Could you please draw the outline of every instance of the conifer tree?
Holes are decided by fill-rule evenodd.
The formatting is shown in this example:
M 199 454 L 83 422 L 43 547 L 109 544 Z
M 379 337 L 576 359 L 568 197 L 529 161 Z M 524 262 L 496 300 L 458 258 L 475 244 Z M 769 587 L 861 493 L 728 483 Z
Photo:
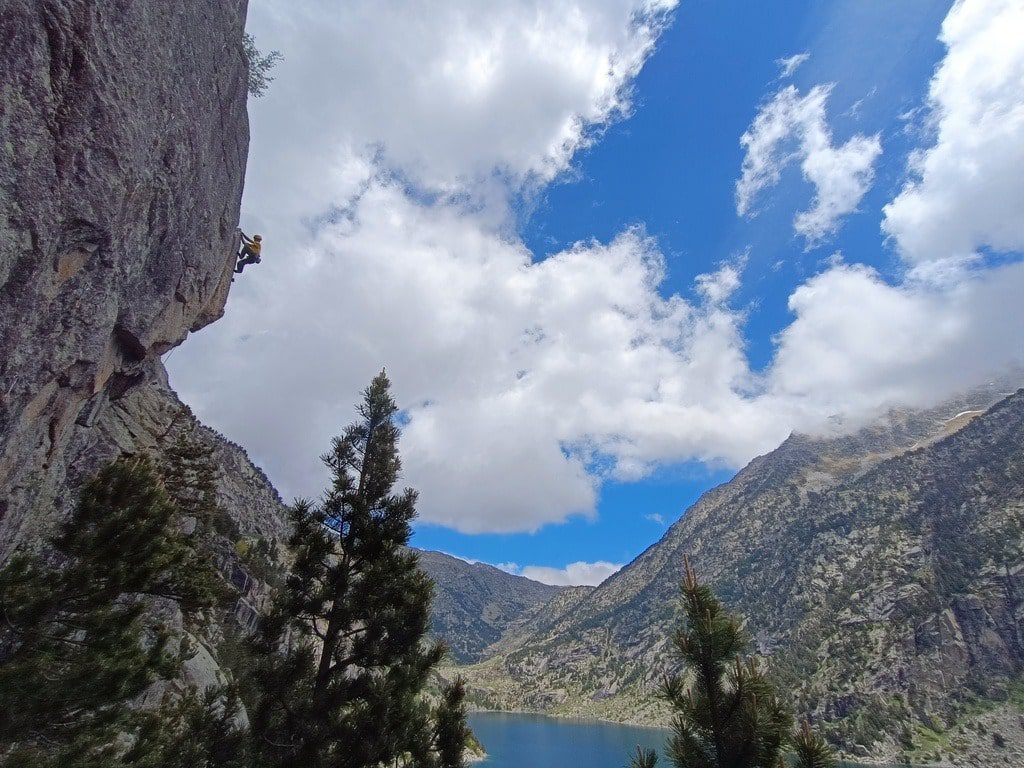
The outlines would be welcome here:
M 371 768 L 381 765 L 438 766 L 457 767 L 450 742 L 461 718 L 461 688 L 448 692 L 440 710 L 447 724 L 440 730 L 422 693 L 432 671 L 444 654 L 443 646 L 427 642 L 432 584 L 418 568 L 417 555 L 406 548 L 415 514 L 415 491 L 392 492 L 401 467 L 397 449 L 398 429 L 393 420 L 397 411 L 386 375 L 382 371 L 365 390 L 357 421 L 345 429 L 322 459 L 332 474 L 332 483 L 319 503 L 297 502 L 292 509 L 294 562 L 287 584 L 273 612 L 264 619 L 253 647 L 257 661 L 254 678 L 259 695 L 251 714 L 256 749 L 265 765 L 344 768 Z
M 165 487 L 174 500 L 181 514 L 196 517 L 206 517 L 216 505 L 216 469 L 213 459 L 213 449 L 192 437 L 192 429 L 181 429 L 174 442 L 164 451 L 161 472 Z
M 215 532 L 226 535 L 235 535 L 234 523 L 220 506 L 217 499 L 217 487 L 218 473 L 212 447 L 195 438 L 195 425 L 188 429 L 181 430 L 173 443 L 164 451 L 160 467 L 160 472 L 166 491 L 182 516 L 194 519 L 201 534 L 209 534 Z
M 466 722 L 465 687 L 462 678 L 457 678 L 454 682 L 443 689 L 440 703 L 435 711 L 434 719 L 435 723 L 434 750 L 437 755 L 437 768 L 463 768 L 465 749 L 472 736 Z
M 672 737 L 667 748 L 669 758 L 676 768 L 772 768 L 779 764 L 783 746 L 787 742 L 792 722 L 788 709 L 781 703 L 771 684 L 754 659 L 742 659 L 748 640 L 738 620 L 727 613 L 710 588 L 699 583 L 687 558 L 682 589 L 682 606 L 686 619 L 673 638 L 675 648 L 689 675 L 690 685 L 685 685 L 683 676 L 672 675 L 663 684 L 663 694 L 675 712 Z
M 793 742 L 796 768 L 834 768 L 837 760 L 825 740 L 812 733 L 806 722 L 795 737 L 791 736 L 792 716 L 767 676 L 753 658 L 743 658 L 749 641 L 738 620 L 727 612 L 709 587 L 699 583 L 687 557 L 682 593 L 683 623 L 677 630 L 673 639 L 675 648 L 688 676 L 674 675 L 667 677 L 663 685 L 663 694 L 675 712 L 672 737 L 667 746 L 668 757 L 676 768 L 782 768 L 784 747 Z M 655 768 L 658 759 L 655 751 L 638 748 L 631 761 L 631 768 Z
M 792 768 L 834 768 L 837 764 L 836 756 L 825 740 L 820 735 L 813 733 L 808 723 L 804 720 L 793 741 L 794 762 Z
M 630 768 L 654 768 L 657 764 L 657 754 L 655 750 L 651 749 L 644 749 L 638 745 L 630 764 Z
M 145 768 L 259 768 L 251 759 L 249 732 L 240 721 L 242 706 L 236 691 L 231 686 L 212 686 L 201 693 L 192 688 L 179 695 L 170 697 L 155 712 L 139 713 L 143 724 L 132 747 L 121 759 L 122 764 Z
M 141 722 L 128 704 L 156 679 L 174 676 L 187 649 L 173 645 L 167 631 L 146 607 L 151 598 L 168 598 L 190 612 L 211 604 L 216 576 L 179 532 L 173 507 L 148 460 L 125 458 L 103 468 L 83 490 L 74 513 L 53 540 L 49 558 L 27 554 L 17 555 L 0 572 L 0 607 L 4 620 L 0 630 L 0 749 L 4 765 L 108 766 L 125 745 L 118 737 L 135 732 Z

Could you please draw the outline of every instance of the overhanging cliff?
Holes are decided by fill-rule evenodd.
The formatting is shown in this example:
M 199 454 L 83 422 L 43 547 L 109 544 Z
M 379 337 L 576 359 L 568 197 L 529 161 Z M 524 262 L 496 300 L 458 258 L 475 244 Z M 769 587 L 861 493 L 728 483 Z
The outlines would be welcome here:
M 146 424 L 146 418 L 131 409 L 162 398 L 168 415 L 179 405 L 168 390 L 159 356 L 223 314 L 229 288 L 248 144 L 247 73 L 242 45 L 247 0 L 138 0 L 111 2 L 88 0 L 7 0 L 0 23 L 0 274 L 0 559 L 23 540 L 37 538 L 66 508 L 79 479 L 117 451 L 150 446 L 167 425 L 156 419 L 134 435 L 119 431 L 118 423 Z

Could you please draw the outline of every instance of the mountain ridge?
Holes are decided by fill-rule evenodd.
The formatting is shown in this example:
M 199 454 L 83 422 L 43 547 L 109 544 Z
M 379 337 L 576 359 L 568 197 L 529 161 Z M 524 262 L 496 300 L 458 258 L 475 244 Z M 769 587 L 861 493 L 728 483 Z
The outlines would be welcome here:
M 486 563 L 472 563 L 446 553 L 412 548 L 418 553 L 421 569 L 431 577 L 435 584 L 432 618 L 433 635 L 446 641 L 454 662 L 471 663 L 482 659 L 487 648 L 500 640 L 515 624 L 542 607 L 567 588 L 548 585 L 506 572 Z
M 466 672 L 482 705 L 646 721 L 666 718 L 651 695 L 662 671 L 671 668 L 667 645 L 684 551 L 731 608 L 745 616 L 759 652 L 770 655 L 803 712 L 830 725 L 832 735 L 851 752 L 889 758 L 910 747 L 917 729 L 951 725 L 971 697 L 960 690 L 978 688 L 977 698 L 1004 696 L 1024 661 L 1024 645 L 1019 640 L 1021 603 L 995 595 L 984 563 L 951 555 L 919 557 L 953 525 L 961 539 L 945 550 L 971 547 L 994 557 L 984 526 L 996 526 L 1014 550 L 1005 554 L 1008 582 L 1019 595 L 1024 584 L 1021 530 L 1023 487 L 1012 470 L 1024 465 L 1024 390 L 991 405 L 1000 392 L 992 386 L 928 411 L 892 413 L 886 423 L 830 440 L 794 434 L 774 451 L 753 460 L 733 480 L 703 495 L 662 539 L 551 623 Z M 863 603 L 870 613 L 860 625 L 851 622 L 840 636 L 829 632 L 828 616 Z M 924 668 L 930 663 L 954 663 L 965 669 L 938 681 Z M 969 574 L 961 595 L 941 586 L 944 572 Z M 945 508 L 950 499 L 960 499 L 981 517 L 967 519 Z M 991 407 L 967 420 L 960 417 L 981 403 Z M 1002 506 L 993 506 L 996 496 L 985 483 L 1001 490 Z M 874 573 L 875 581 L 858 582 L 858 573 Z M 824 652 L 823 672 L 810 661 Z M 878 639 L 887 621 L 898 628 Z M 917 557 L 914 571 L 906 571 L 905 561 Z M 885 665 L 901 671 L 886 677 Z

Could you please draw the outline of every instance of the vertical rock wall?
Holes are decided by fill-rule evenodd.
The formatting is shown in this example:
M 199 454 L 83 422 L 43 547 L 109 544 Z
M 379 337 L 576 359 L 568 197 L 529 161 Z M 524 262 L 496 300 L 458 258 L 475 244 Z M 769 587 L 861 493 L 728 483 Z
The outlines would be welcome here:
M 111 408 L 141 385 L 167 389 L 158 356 L 222 315 L 229 287 L 248 144 L 246 65 L 241 47 L 247 0 L 4 0 L 0 21 L 0 507 L 0 559 L 65 505 L 68 465 L 91 471 L 92 456 L 82 453 L 88 445 L 98 460 L 113 444 L 94 431 L 112 419 Z

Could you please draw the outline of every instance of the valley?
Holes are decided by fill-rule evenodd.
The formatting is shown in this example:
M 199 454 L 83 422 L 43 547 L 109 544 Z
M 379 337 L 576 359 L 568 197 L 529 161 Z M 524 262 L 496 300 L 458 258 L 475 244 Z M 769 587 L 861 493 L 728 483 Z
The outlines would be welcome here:
M 499 768 L 623 767 L 632 746 L 661 747 L 672 723 L 696 723 L 692 744 L 659 764 L 766 768 L 816 752 L 861 765 L 1024 767 L 1024 206 L 1019 194 L 1024 142 L 1024 14 L 1014 0 L 800 6 L 806 24 L 754 4 L 650 2 L 465 4 L 249 3 L 245 0 L 8 0 L 0 17 L 0 724 L 2 768 L 338 768 L 459 768 L 481 756 L 466 717 Z M 696 464 L 732 476 L 684 509 L 665 505 L 659 473 Z M 461 548 L 512 570 L 575 586 L 553 586 L 455 555 Z
M 895 760 L 904 755 L 931 762 L 965 749 L 973 736 L 990 742 L 988 721 L 1001 723 L 997 732 L 1020 749 L 1024 742 L 1019 706 L 1024 576 L 1024 395 L 993 386 L 923 412 L 898 412 L 852 435 L 833 438 L 792 437 L 776 450 L 755 460 L 732 481 L 707 493 L 654 545 L 599 587 L 562 591 L 541 612 L 510 627 L 479 663 L 447 670 L 470 680 L 470 700 L 482 708 L 529 710 L 647 724 L 668 722 L 668 713 L 652 694 L 670 663 L 669 650 L 683 556 L 687 553 L 729 606 L 744 616 L 758 653 L 768 658 L 779 679 L 796 692 L 797 709 L 821 723 L 851 757 Z

